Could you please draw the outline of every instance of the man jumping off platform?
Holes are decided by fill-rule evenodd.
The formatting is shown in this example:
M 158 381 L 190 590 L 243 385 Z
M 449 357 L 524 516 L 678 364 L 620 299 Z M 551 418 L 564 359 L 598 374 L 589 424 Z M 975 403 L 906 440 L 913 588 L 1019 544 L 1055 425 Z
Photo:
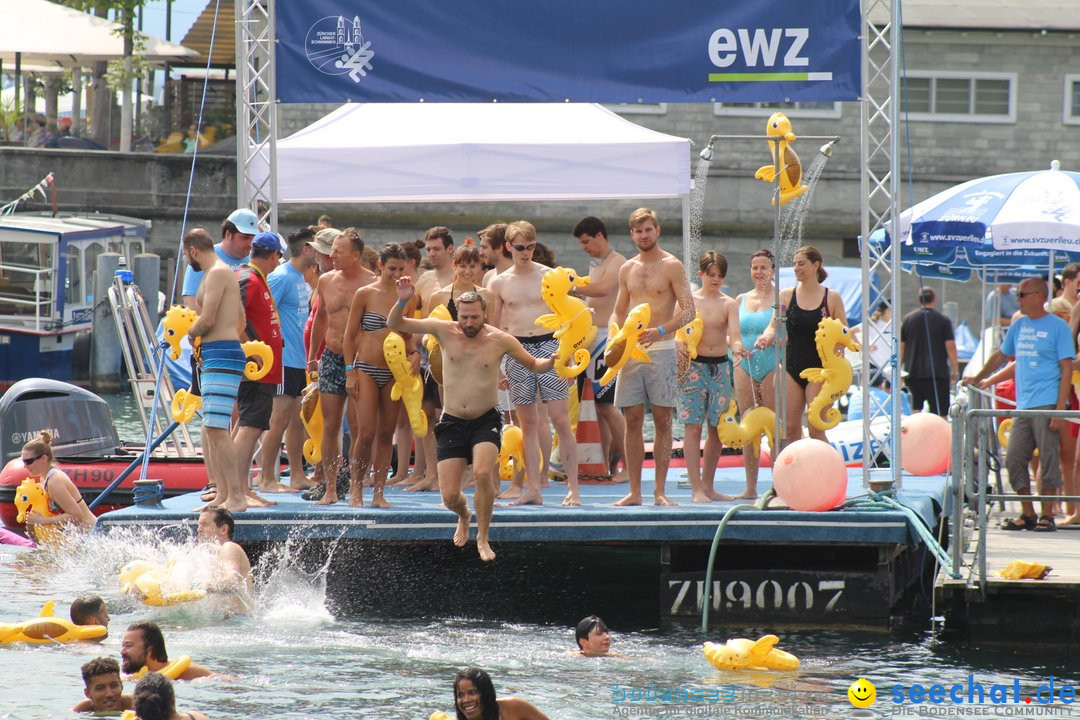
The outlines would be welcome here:
M 398 300 L 391 310 L 386 323 L 392 330 L 403 333 L 436 335 L 441 347 L 444 377 L 455 378 L 444 386 L 443 414 L 434 429 L 437 445 L 439 484 L 444 504 L 460 517 L 452 542 L 461 548 L 467 543 L 471 516 L 461 489 L 461 481 L 466 465 L 472 462 L 474 478 L 488 478 L 495 462 L 500 444 L 501 416 L 496 407 L 500 360 L 507 354 L 534 373 L 543 373 L 553 368 L 554 356 L 540 360 L 530 355 L 514 337 L 484 322 L 487 303 L 476 292 L 466 292 L 457 299 L 458 318 L 456 322 L 433 319 L 416 320 L 404 317 L 403 310 L 416 292 L 411 277 L 405 276 L 397 281 Z M 494 488 L 490 482 L 477 481 L 474 502 L 478 520 L 477 547 L 482 560 L 489 561 L 496 557 L 489 544 L 488 534 L 494 502 Z

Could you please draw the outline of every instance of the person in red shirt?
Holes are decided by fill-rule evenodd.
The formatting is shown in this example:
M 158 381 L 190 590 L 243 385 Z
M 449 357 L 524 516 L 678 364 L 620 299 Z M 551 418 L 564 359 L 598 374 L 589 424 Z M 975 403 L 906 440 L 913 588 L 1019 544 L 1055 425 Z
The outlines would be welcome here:
M 242 379 L 237 397 L 238 419 L 233 436 L 243 487 L 249 489 L 248 476 L 258 439 L 269 427 L 274 397 L 283 381 L 282 358 L 282 336 L 278 314 L 266 277 L 280 262 L 283 252 L 283 244 L 277 233 L 265 232 L 256 236 L 252 243 L 250 261 L 236 271 L 245 321 L 240 342 L 257 340 L 267 344 L 273 352 L 273 364 L 268 373 L 257 381 Z M 249 506 L 270 504 L 248 489 Z

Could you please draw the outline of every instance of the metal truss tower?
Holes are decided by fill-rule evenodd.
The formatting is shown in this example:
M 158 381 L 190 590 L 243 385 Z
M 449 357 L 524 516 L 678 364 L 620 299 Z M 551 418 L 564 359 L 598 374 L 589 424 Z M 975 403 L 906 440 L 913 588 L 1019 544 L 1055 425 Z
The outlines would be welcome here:
M 891 481 L 897 489 L 901 488 L 899 362 L 898 352 L 899 344 L 900 273 L 899 232 L 899 169 L 897 124 L 899 97 L 899 41 L 902 32 L 899 0 L 862 0 L 863 74 L 860 133 L 861 149 L 861 249 L 863 328 L 861 340 L 865 347 L 873 343 L 889 343 L 891 363 L 881 371 L 889 383 L 891 401 L 875 399 L 870 390 L 873 379 L 868 353 L 864 351 L 860 382 L 863 406 L 863 482 L 868 487 L 872 476 L 877 481 L 887 480 L 882 471 L 874 472 L 884 458 L 889 462 Z M 869 321 L 869 316 L 883 300 L 894 310 L 888 321 L 876 326 Z M 883 228 L 888 232 L 892 242 L 877 245 L 867 242 L 872 233 Z M 876 274 L 880 282 L 880 292 L 871 287 L 870 278 Z
M 235 0 L 237 24 L 236 30 L 237 108 L 237 207 L 251 207 L 272 230 L 277 228 L 277 186 L 276 169 L 277 111 L 275 77 L 275 3 L 271 0 Z

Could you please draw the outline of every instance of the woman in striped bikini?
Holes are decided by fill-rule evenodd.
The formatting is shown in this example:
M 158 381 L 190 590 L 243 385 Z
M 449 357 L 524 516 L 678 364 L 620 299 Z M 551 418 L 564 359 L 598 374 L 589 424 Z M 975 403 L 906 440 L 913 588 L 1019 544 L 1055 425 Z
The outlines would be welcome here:
M 405 272 L 407 257 L 402 247 L 394 242 L 383 246 L 379 254 L 377 281 L 357 290 L 352 301 L 343 340 L 344 356 L 346 360 L 346 391 L 350 402 L 355 403 L 357 422 L 350 451 L 350 506 L 363 507 L 362 488 L 370 467 L 374 464 L 374 491 L 371 506 L 383 508 L 391 507 L 382 494 L 389 468 L 392 444 L 400 402 L 391 400 L 392 376 L 383 354 L 383 342 L 389 332 L 386 326 L 386 318 L 397 299 L 396 282 Z M 406 335 L 405 340 L 416 369 L 419 365 L 419 354 L 416 350 L 416 339 Z M 321 504 L 337 502 L 336 489 L 329 485 Z M 411 306 L 405 309 L 410 315 L 415 308 Z

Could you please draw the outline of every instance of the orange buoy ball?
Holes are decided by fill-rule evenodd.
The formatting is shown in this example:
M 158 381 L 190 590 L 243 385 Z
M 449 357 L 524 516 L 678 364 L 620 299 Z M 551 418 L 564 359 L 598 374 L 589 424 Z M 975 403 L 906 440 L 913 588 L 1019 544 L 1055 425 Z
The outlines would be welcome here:
M 842 503 L 846 496 L 848 478 L 844 461 L 839 452 L 828 443 L 813 438 L 804 438 L 791 443 L 780 452 L 773 465 L 773 486 L 781 500 L 794 510 L 812 512 L 829 510 Z
M 950 467 L 951 455 L 951 427 L 946 419 L 935 414 L 927 412 L 921 412 L 902 418 L 900 433 L 901 464 L 904 471 L 914 475 L 922 476 L 946 473 Z

